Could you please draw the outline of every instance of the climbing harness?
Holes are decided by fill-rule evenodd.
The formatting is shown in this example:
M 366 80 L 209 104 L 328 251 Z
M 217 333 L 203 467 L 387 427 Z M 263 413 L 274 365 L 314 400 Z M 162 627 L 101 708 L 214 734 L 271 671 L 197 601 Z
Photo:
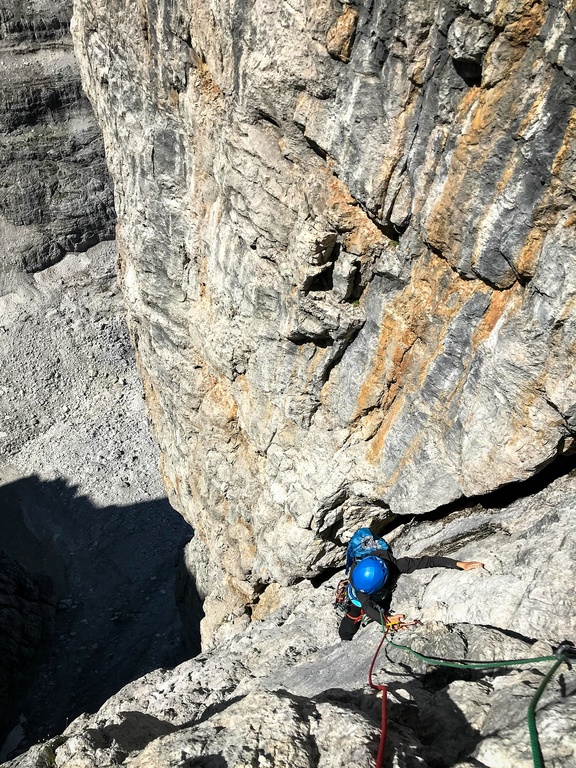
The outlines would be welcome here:
M 528 728 L 534 768 L 544 768 L 542 752 L 539 742 L 535 718 L 536 705 L 548 684 L 561 664 L 565 663 L 572 670 L 570 660 L 576 660 L 576 647 L 571 643 L 567 641 L 558 646 L 554 655 L 537 657 L 528 659 L 500 660 L 488 662 L 464 662 L 456 660 L 436 658 L 427 656 L 416 651 L 408 646 L 396 643 L 389 638 L 390 627 L 381 619 L 382 637 L 371 662 L 368 677 L 368 682 L 371 688 L 382 692 L 382 727 L 376 763 L 376 768 L 382 768 L 385 751 L 387 728 L 387 686 L 374 684 L 372 680 L 372 674 L 376 660 L 385 641 L 392 647 L 409 653 L 428 664 L 435 666 L 441 666 L 462 669 L 491 669 L 553 661 L 553 665 L 543 679 L 530 702 L 527 713 Z M 413 626 L 415 622 L 405 622 L 404 627 Z
M 346 578 L 339 581 L 334 592 L 333 608 L 343 617 L 349 618 L 356 624 L 360 623 L 362 628 L 373 621 L 361 608 L 358 616 L 354 616 L 349 612 L 354 603 L 350 596 L 350 580 Z M 386 617 L 385 626 L 390 631 L 395 632 L 421 625 L 420 620 L 405 621 L 404 617 L 392 617 Z

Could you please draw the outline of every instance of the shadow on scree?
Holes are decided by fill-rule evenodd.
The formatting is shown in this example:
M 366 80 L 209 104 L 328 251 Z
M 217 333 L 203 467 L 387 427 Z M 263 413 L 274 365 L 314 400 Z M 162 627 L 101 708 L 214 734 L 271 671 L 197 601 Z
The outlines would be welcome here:
M 0 667 L 0 697 L 9 696 L 14 705 L 9 722 L 0 722 L 0 742 L 23 714 L 25 737 L 18 752 L 37 741 L 59 734 L 81 712 L 94 712 L 103 702 L 127 683 L 154 669 L 173 667 L 200 652 L 199 624 L 202 617 L 201 600 L 183 565 L 183 548 L 193 535 L 192 529 L 163 497 L 123 506 L 96 507 L 63 479 L 44 481 L 33 475 L 0 485 L 0 549 L 29 572 L 48 575 L 54 584 L 57 606 L 53 636 L 37 638 L 38 652 L 30 651 L 28 663 L 28 685 L 17 694 L 10 691 L 10 676 Z M 10 634 L 9 615 L 2 616 L 0 607 L 0 645 Z M 180 616 L 186 617 L 187 626 L 183 626 Z

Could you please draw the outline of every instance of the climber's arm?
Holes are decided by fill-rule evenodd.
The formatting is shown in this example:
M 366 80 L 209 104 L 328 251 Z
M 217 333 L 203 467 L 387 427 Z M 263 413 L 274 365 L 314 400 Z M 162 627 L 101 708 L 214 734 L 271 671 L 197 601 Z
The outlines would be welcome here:
M 451 558 L 439 556 L 425 556 L 417 558 L 404 557 L 394 560 L 401 573 L 411 573 L 417 570 L 426 568 L 439 567 L 464 570 L 470 570 L 484 567 L 481 562 L 473 561 L 469 562 L 463 561 L 457 561 Z

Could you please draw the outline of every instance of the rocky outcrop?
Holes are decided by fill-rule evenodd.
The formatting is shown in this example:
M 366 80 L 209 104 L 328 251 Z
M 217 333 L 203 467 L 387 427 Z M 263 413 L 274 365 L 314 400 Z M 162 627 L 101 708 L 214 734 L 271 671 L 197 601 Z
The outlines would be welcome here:
M 363 628 L 350 644 L 338 642 L 336 615 L 330 604 L 339 573 L 315 588 L 309 581 L 277 589 L 266 619 L 251 622 L 242 634 L 220 635 L 217 648 L 170 670 L 157 670 L 126 686 L 94 714 L 77 718 L 61 736 L 8 763 L 6 768 L 108 768 L 116 766 L 177 768 L 186 764 L 218 768 L 229 766 L 374 766 L 380 728 L 380 700 L 367 684 L 368 669 L 381 635 L 375 624 Z M 576 503 L 576 478 L 567 474 L 529 498 L 518 499 L 504 507 L 460 508 L 439 519 L 402 524 L 388 536 L 397 555 L 440 549 L 460 559 L 483 558 L 486 571 L 423 570 L 400 579 L 391 608 L 423 621 L 423 626 L 397 635 L 393 640 L 436 658 L 494 662 L 503 659 L 533 659 L 551 655 L 559 640 L 576 634 L 573 581 L 568 577 L 576 554 L 576 537 L 568 519 Z M 388 645 L 381 651 L 374 669 L 375 681 L 388 684 L 388 734 L 385 766 L 452 768 L 533 767 L 525 711 L 552 662 L 534 662 L 515 667 L 483 670 L 436 669 L 401 649 Z M 575 766 L 576 674 L 563 664 L 542 694 L 537 710 L 537 728 L 546 766 Z
M 0 65 L 2 73 L 2 93 L 0 100 L 0 240 L 3 254 L 0 274 L 3 285 L 9 272 L 34 272 L 58 261 L 69 251 L 83 251 L 103 240 L 113 239 L 115 220 L 111 184 L 105 165 L 101 134 L 82 89 L 69 34 L 71 7 L 69 0 L 35 0 L 27 3 L 0 1 Z
M 56 609 L 56 598 L 52 583 L 49 577 L 32 574 L 0 549 L 0 743 L 11 725 L 16 706 L 22 701 L 39 653 L 48 645 L 54 632 Z
M 76 0 L 74 36 L 85 85 L 103 130 L 116 193 L 121 277 L 131 328 L 172 501 L 198 531 L 193 556 L 208 615 L 240 614 L 271 583 L 286 584 L 341 562 L 341 544 L 359 522 L 383 521 L 396 514 L 422 514 L 454 500 L 528 478 L 572 446 L 576 400 L 574 383 L 574 107 L 573 4 L 535 1 L 357 2 L 193 4 L 152 0 L 129 10 L 123 1 Z

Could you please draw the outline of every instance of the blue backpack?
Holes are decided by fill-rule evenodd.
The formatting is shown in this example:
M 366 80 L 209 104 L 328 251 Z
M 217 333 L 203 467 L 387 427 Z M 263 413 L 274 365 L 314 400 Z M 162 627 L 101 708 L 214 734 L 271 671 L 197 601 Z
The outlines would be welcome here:
M 377 550 L 390 550 L 390 547 L 384 539 L 377 537 L 371 532 L 369 528 L 361 528 L 354 533 L 347 547 L 346 560 L 346 572 L 347 574 L 352 564 Z

